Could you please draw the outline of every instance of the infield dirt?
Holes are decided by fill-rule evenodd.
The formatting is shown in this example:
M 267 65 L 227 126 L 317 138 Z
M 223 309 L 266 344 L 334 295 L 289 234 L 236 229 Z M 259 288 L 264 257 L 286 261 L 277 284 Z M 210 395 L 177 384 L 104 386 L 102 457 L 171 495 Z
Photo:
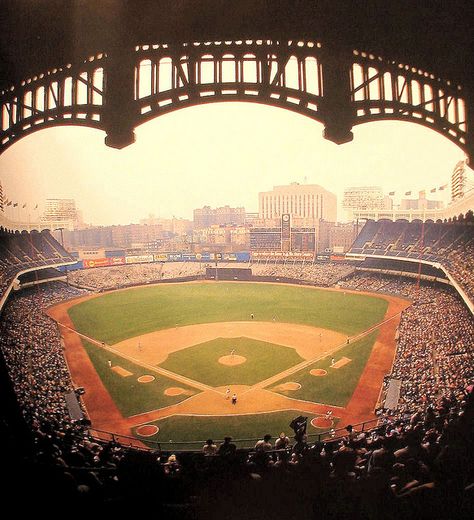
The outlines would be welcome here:
M 346 408 L 342 408 L 293 399 L 270 391 L 256 385 L 252 387 L 232 385 L 231 392 L 238 394 L 238 403 L 233 407 L 225 397 L 226 387 L 207 389 L 174 405 L 128 418 L 122 416 L 94 368 L 70 319 L 67 311 L 70 307 L 98 295 L 91 295 L 66 302 L 48 309 L 48 314 L 60 324 L 65 347 L 65 354 L 74 384 L 87 388 L 83 399 L 94 428 L 130 436 L 133 427 L 176 414 L 214 415 L 247 414 L 286 410 L 297 410 L 303 413 L 324 414 L 330 409 L 340 420 L 340 424 L 355 423 L 374 418 L 374 409 L 377 403 L 383 378 L 390 371 L 395 352 L 395 336 L 400 313 L 411 304 L 406 300 L 384 295 L 376 294 L 389 302 L 384 320 L 394 317 L 379 327 L 379 334 L 358 384 Z M 116 344 L 113 349 L 129 356 L 139 363 L 158 364 L 170 353 L 218 337 L 232 337 L 245 336 L 294 348 L 306 360 L 310 360 L 327 352 L 345 342 L 346 336 L 336 332 L 301 325 L 259 321 L 202 324 L 164 330 L 140 336 L 140 348 L 136 337 Z

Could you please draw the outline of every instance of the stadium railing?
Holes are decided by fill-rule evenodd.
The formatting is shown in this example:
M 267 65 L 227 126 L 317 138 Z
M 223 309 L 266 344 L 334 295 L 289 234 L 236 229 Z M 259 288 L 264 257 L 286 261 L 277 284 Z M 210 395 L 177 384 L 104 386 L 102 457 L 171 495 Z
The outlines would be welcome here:
M 146 451 L 154 451 L 158 450 L 170 452 L 174 451 L 197 452 L 201 450 L 207 440 L 175 441 L 155 441 L 111 432 L 93 428 L 89 428 L 89 434 L 93 437 L 103 442 L 114 442 L 126 447 L 134 448 Z M 306 435 L 309 443 L 335 441 L 347 437 L 349 433 L 346 426 L 340 428 L 332 429 L 319 433 L 313 433 Z M 352 434 L 371 432 L 377 429 L 383 420 L 382 416 L 352 425 Z M 238 448 L 245 449 L 252 449 L 256 443 L 261 438 L 249 438 L 237 439 L 232 439 L 232 441 Z M 222 439 L 215 439 L 214 442 L 218 444 L 224 441 Z

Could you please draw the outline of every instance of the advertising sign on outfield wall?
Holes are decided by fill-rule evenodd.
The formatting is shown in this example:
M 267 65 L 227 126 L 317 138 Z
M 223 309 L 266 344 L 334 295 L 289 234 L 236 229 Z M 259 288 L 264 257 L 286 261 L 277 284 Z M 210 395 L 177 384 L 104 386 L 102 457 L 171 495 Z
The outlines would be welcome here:
M 125 260 L 127 264 L 140 263 L 148 263 L 153 262 L 153 255 L 134 255 L 130 256 L 126 256 Z
M 94 259 L 83 259 L 83 266 L 85 269 L 99 267 L 109 266 L 109 258 L 96 258 Z
M 253 252 L 251 256 L 255 259 L 265 259 L 269 258 L 273 260 L 313 260 L 314 256 L 313 252 L 297 252 L 275 251 L 271 251 L 267 252 Z
M 114 265 L 120 265 L 125 264 L 125 257 L 109 257 L 109 265 L 113 266 Z
M 153 255 L 155 263 L 156 262 L 164 262 L 168 261 L 168 256 L 166 253 L 162 253 L 160 254 L 155 254 Z

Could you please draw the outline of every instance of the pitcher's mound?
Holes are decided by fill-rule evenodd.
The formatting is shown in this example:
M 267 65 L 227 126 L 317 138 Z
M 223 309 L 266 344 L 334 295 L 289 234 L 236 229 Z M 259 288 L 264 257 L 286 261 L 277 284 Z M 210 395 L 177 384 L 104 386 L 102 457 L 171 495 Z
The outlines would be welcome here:
M 155 380 L 155 377 L 150 375 L 143 375 L 138 378 L 137 381 L 141 383 L 147 383 L 151 382 Z
M 320 428 L 330 428 L 334 425 L 332 419 L 321 416 L 322 417 L 317 417 L 313 419 L 312 419 L 311 423 L 313 427 Z
M 298 383 L 294 382 L 286 382 L 275 387 L 276 392 L 277 391 L 295 391 L 300 389 L 301 387 L 302 386 Z
M 136 431 L 137 434 L 143 437 L 149 437 L 154 435 L 158 433 L 160 428 L 154 425 L 144 425 L 137 428 Z
M 316 376 L 323 376 L 327 375 L 327 371 L 323 369 L 312 369 L 310 372 L 311 375 Z
M 164 395 L 169 396 L 176 396 L 185 394 L 186 395 L 191 395 L 194 393 L 193 392 L 180 387 L 170 387 L 166 389 L 165 388 Z
M 218 359 L 218 362 L 224 365 L 231 366 L 239 365 L 244 363 L 245 361 L 246 363 L 246 357 L 233 354 L 235 355 L 229 355 L 223 356 Z

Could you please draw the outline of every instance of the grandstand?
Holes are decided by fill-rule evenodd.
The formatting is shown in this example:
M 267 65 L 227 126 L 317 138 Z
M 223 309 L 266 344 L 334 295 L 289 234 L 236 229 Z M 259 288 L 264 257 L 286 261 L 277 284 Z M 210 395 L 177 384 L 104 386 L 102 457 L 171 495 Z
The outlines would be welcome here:
M 62 265 L 74 264 L 75 260 L 51 235 L 49 231 L 35 232 L 10 232 L 0 227 L 0 309 L 4 303 L 7 293 L 12 286 L 15 279 L 19 274 L 31 271 L 36 271 Z
M 373 258 L 405 261 L 412 264 L 411 271 L 414 265 L 422 263 L 444 271 L 445 275 L 438 273 L 439 277 L 449 277 L 453 283 L 458 283 L 462 291 L 472 304 L 474 297 L 474 279 L 472 275 L 474 268 L 473 258 L 474 244 L 474 217 L 471 210 L 464 216 L 450 222 L 414 222 L 368 221 L 364 226 L 349 252 L 348 258 Z
M 420 243 L 420 225 L 367 223 L 352 249 L 375 263 L 355 266 L 352 262 L 251 264 L 253 278 L 303 283 L 401 295 L 414 301 L 401 317 L 396 358 L 382 390 L 380 406 L 374 424 L 343 426 L 319 441 L 296 435 L 283 444 L 266 441 L 268 447 L 242 450 L 226 440 L 209 455 L 206 450 L 193 453 L 145 450 L 120 435 L 109 441 L 96 437 L 82 406 L 83 420 L 72 415 L 71 396 L 81 406 L 80 391 L 72 383 L 62 352 L 61 337 L 55 323 L 44 314 L 45 307 L 93 291 L 202 276 L 206 266 L 190 262 L 161 262 L 76 270 L 67 276 L 76 287 L 56 281 L 25 289 L 10 297 L 2 314 L 0 346 L 23 418 L 14 422 L 4 403 L 2 411 L 8 436 L 21 429 L 19 423 L 26 420 L 27 432 L 12 443 L 11 459 L 21 450 L 27 458 L 11 472 L 11 486 L 30 486 L 37 506 L 46 506 L 52 495 L 51 481 L 55 483 L 55 501 L 59 494 L 82 510 L 106 504 L 111 512 L 139 500 L 156 500 L 162 516 L 213 518 L 225 514 L 225 498 L 208 494 L 209 490 L 237 483 L 245 500 L 235 511 L 259 511 L 260 517 L 285 518 L 288 513 L 309 519 L 315 506 L 319 516 L 345 517 L 363 509 L 376 519 L 387 506 L 395 514 L 416 518 L 421 504 L 447 519 L 453 510 L 458 518 L 467 513 L 472 505 L 472 449 L 466 441 L 472 433 L 474 410 L 472 387 L 474 376 L 474 317 L 449 281 L 420 283 L 402 275 L 402 257 L 389 258 L 394 244 L 400 252 Z M 9 269 L 10 280 L 23 270 L 73 261 L 48 233 L 30 235 L 2 233 L 2 265 Z M 436 252 L 437 261 L 444 261 L 462 284 L 472 283 L 472 275 L 463 275 L 472 240 L 464 224 L 434 226 L 430 234 L 430 252 Z M 400 381 L 399 402 L 396 410 L 387 410 L 382 402 L 390 380 Z M 398 263 L 396 277 L 375 268 L 379 258 Z M 296 502 L 275 497 L 275 488 L 300 498 Z M 309 479 L 316 479 L 318 486 L 302 491 Z M 344 495 L 344 502 L 327 499 L 336 492 Z M 458 499 L 445 501 L 448 487 Z M 38 468 L 49 478 L 38 480 Z M 370 256 L 367 251 L 388 253 Z M 29 274 L 28 283 L 35 283 L 35 277 Z M 457 463 L 456 473 L 448 469 Z M 230 264 L 242 268 L 250 264 Z M 456 453 L 462 453 L 463 464 Z
M 191 253 L 196 243 L 186 243 L 186 250 L 161 253 L 122 250 L 103 258 L 75 258 L 37 223 L 19 221 L 22 199 L 6 200 L 0 192 L 0 203 L 15 220 L 1 220 L 0 240 L 0 424 L 3 514 L 61 517 L 144 513 L 171 520 L 358 520 L 453 520 L 474 518 L 474 240 L 473 191 L 442 209 L 404 211 L 392 210 L 364 211 L 366 222 L 348 254 L 278 251 L 251 253 Z M 324 136 L 339 144 L 352 140 L 355 125 L 389 118 L 433 128 L 462 148 L 472 162 L 474 155 L 471 16 L 468 2 L 354 2 L 248 2 L 173 2 L 81 2 L 17 0 L 5 3 L 2 42 L 2 152 L 30 133 L 60 124 L 105 130 L 106 144 L 119 149 L 135 141 L 135 128 L 154 117 L 192 105 L 233 99 L 265 103 L 303 113 L 325 125 Z M 236 438 L 217 438 L 215 416 L 209 420 L 208 441 L 181 450 L 179 443 L 146 441 L 112 427 L 108 432 L 96 430 L 86 399 L 96 385 L 103 390 L 98 407 L 116 423 L 105 381 L 114 384 L 110 351 L 102 349 L 94 379 L 79 385 L 65 352 L 71 335 L 78 341 L 71 350 L 76 363 L 93 365 L 76 330 L 60 327 L 48 314 L 55 305 L 71 306 L 77 298 L 106 299 L 119 309 L 109 324 L 112 331 L 129 309 L 118 304 L 121 289 L 157 284 L 154 288 L 218 287 L 219 272 L 233 279 L 239 275 L 251 282 L 272 282 L 272 288 L 336 295 L 342 300 L 401 298 L 397 321 L 381 345 L 392 357 L 382 385 L 369 377 L 368 385 L 379 397 L 364 422 L 333 422 L 330 416 L 342 407 L 313 402 L 307 406 L 323 411 L 324 430 L 307 435 L 305 416 L 295 417 L 278 437 L 269 438 L 265 429 L 243 449 Z M 178 152 L 198 162 L 185 132 L 174 154 L 166 139 L 150 141 L 156 187 L 139 181 L 145 163 L 124 158 L 129 177 L 152 194 L 157 207 L 169 192 L 160 185 L 166 175 L 179 176 L 181 168 L 171 166 Z M 228 163 L 249 150 L 236 146 L 238 134 L 230 121 L 219 130 L 230 142 L 226 161 L 221 165 L 213 154 L 205 155 L 206 170 L 218 172 L 217 182 L 196 174 L 202 193 L 211 192 L 238 170 Z M 108 157 L 85 153 L 47 163 L 53 171 L 74 178 L 78 173 L 72 161 L 83 162 L 104 188 L 96 203 L 116 199 L 103 170 Z M 269 155 L 280 156 L 278 146 L 259 149 L 253 141 L 261 127 L 249 120 L 247 137 L 256 156 L 247 162 L 254 177 L 273 176 Z M 346 177 L 353 165 L 342 172 L 321 153 L 316 163 L 303 164 L 298 156 L 309 148 L 302 140 L 293 149 L 289 174 L 305 175 L 313 167 Z M 33 161 L 39 178 L 45 163 L 24 152 L 25 162 L 10 170 L 22 180 L 22 167 Z M 387 178 L 382 163 L 370 159 L 371 174 Z M 53 150 L 53 133 L 46 133 L 43 149 Z M 299 300 L 301 315 L 311 311 L 309 300 Z M 345 302 L 346 313 L 354 322 L 355 307 Z M 194 435 L 197 418 L 188 414 L 189 429 Z M 144 211 L 146 205 L 128 193 L 126 197 Z M 260 328 L 260 321 L 247 313 L 245 319 Z M 381 359 L 373 359 L 364 366 L 377 369 Z M 421 161 L 406 162 L 408 168 L 423 168 Z M 65 223 L 42 222 L 53 231 Z M 118 164 L 120 152 L 114 149 L 111 164 Z M 363 391 L 356 396 L 361 404 L 369 401 Z M 291 134 L 291 128 L 275 129 L 278 134 Z M 130 397 L 138 396 L 139 376 Z M 154 303 L 165 308 L 169 304 L 158 297 Z M 284 322 L 274 324 L 291 336 Z M 401 147 L 392 156 L 407 157 Z M 118 217 L 122 209 L 117 203 L 113 213 Z M 181 193 L 193 191 L 182 183 Z M 172 90 L 162 88 L 171 79 Z M 242 413 L 231 418 L 243 422 Z

